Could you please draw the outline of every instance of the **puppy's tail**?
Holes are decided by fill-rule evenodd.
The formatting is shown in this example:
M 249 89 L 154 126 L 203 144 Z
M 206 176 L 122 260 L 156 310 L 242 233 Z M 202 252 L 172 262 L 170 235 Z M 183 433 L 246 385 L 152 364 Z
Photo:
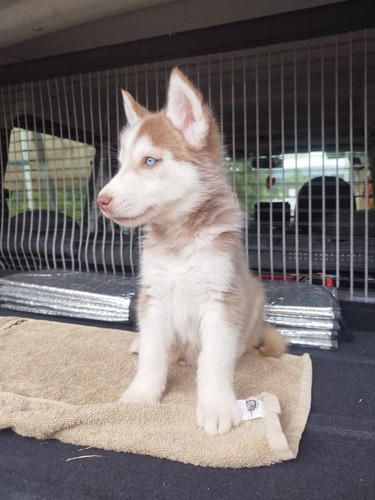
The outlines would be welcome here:
M 264 323 L 262 341 L 259 350 L 264 356 L 279 357 L 286 352 L 286 344 L 283 335 L 272 325 L 268 323 Z

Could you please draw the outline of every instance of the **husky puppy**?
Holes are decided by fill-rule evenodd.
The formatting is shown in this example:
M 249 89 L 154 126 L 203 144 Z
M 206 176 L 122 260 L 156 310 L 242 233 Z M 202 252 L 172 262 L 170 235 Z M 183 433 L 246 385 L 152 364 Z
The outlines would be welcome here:
M 236 360 L 248 350 L 256 347 L 266 356 L 280 356 L 285 349 L 282 335 L 264 321 L 264 297 L 261 283 L 248 272 L 242 238 L 243 219 L 222 164 L 222 143 L 218 127 L 208 106 L 203 102 L 202 95 L 178 69 L 174 69 L 170 77 L 166 108 L 158 112 L 150 112 L 136 102 L 128 92 L 122 91 L 127 124 L 120 134 L 119 172 L 99 193 L 97 201 L 103 214 L 121 226 L 130 227 L 146 224 L 141 261 L 141 288 L 138 307 L 139 336 L 131 351 L 139 353 L 138 368 L 135 378 L 120 398 L 122 402 L 153 403 L 159 402 L 166 387 L 168 364 L 179 360 L 197 367 L 197 422 L 209 434 L 223 434 L 240 423 L 240 415 L 233 387 L 233 382 Z

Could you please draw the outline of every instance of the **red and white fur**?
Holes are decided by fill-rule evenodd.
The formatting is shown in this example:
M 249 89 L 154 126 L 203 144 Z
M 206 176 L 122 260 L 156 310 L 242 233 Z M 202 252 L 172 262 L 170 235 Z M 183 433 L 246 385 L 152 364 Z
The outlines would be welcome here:
M 264 355 L 279 356 L 285 351 L 282 335 L 264 321 L 264 298 L 262 286 L 248 271 L 242 239 L 243 218 L 229 184 L 222 163 L 222 145 L 219 131 L 211 112 L 200 93 L 178 69 L 173 69 L 170 78 L 166 108 L 156 113 L 150 112 L 135 101 L 128 92 L 123 91 L 124 106 L 128 123 L 120 135 L 119 172 L 100 192 L 97 201 L 103 214 L 122 226 L 130 227 L 146 224 L 141 261 L 141 289 L 138 308 L 139 336 L 131 351 L 139 353 L 138 369 L 134 379 L 121 398 L 121 402 L 154 403 L 159 402 L 165 390 L 169 363 L 180 360 L 197 367 L 197 422 L 209 434 L 225 433 L 240 423 L 240 415 L 233 387 L 233 380 L 236 360 L 251 348 L 258 347 Z

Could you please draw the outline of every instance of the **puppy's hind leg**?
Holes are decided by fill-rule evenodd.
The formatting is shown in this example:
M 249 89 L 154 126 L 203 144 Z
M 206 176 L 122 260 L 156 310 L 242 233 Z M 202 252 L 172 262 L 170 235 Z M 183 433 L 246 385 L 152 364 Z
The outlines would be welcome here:
M 132 342 L 129 350 L 130 354 L 138 354 L 139 352 L 139 344 L 140 342 L 139 337 L 139 333 Z
M 264 322 L 262 326 L 263 326 L 263 333 L 261 343 L 259 350 L 264 356 L 279 357 L 286 352 L 286 344 L 283 335 L 272 325 L 268 323 Z

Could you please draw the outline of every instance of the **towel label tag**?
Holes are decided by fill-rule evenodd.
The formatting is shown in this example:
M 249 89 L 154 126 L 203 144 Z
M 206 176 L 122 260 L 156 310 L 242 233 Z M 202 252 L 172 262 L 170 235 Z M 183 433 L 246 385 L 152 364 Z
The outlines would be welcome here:
M 237 400 L 241 415 L 241 419 L 242 421 L 260 418 L 264 417 L 265 412 L 264 409 L 264 403 L 256 398 L 250 398 L 246 400 Z

